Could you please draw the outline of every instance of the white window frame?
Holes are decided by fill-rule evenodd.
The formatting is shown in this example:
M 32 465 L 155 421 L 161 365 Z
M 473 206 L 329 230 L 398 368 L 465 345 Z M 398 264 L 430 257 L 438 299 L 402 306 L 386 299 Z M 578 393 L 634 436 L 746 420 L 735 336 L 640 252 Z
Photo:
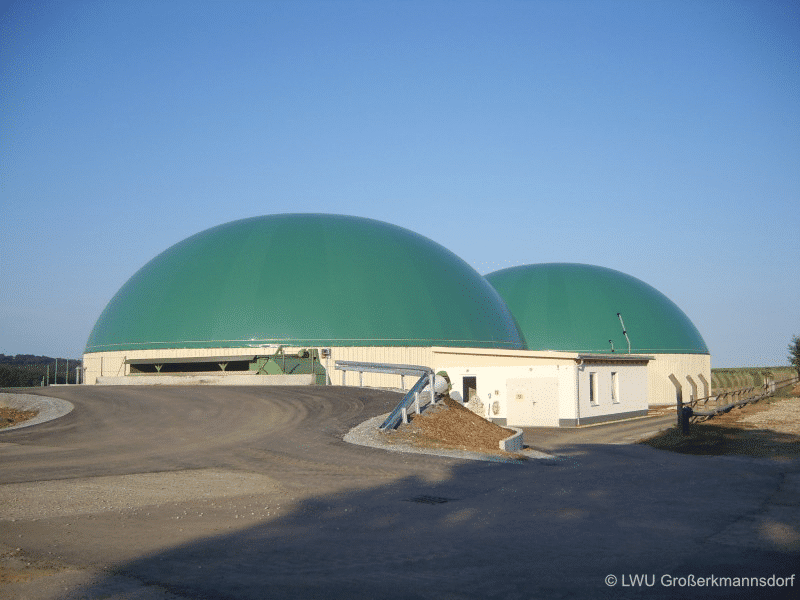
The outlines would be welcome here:
M 598 372 L 588 372 L 589 378 L 589 401 L 591 406 L 599 406 L 598 388 L 597 384 L 598 378 Z

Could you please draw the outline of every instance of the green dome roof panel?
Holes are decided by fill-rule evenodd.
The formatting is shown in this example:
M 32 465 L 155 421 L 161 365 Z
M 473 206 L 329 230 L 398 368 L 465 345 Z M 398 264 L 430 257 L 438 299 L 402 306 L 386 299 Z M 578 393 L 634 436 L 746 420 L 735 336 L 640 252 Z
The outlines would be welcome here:
M 514 316 L 528 348 L 532 350 L 549 350 L 594 353 L 609 353 L 614 346 L 615 352 L 627 352 L 628 348 L 619 317 L 620 312 L 631 343 L 631 352 L 640 354 L 661 353 L 687 353 L 708 354 L 708 348 L 695 326 L 676 304 L 656 289 L 636 278 L 608 268 L 579 264 L 550 263 L 514 267 L 500 270 L 485 276 L 499 293 Z
M 294 345 L 369 346 L 449 346 L 523 348 L 522 338 L 507 307 L 486 280 L 453 253 L 423 236 L 393 225 L 365 218 L 312 214 L 283 214 L 246 219 L 221 225 L 196 234 L 162 252 L 131 277 L 106 306 L 87 341 L 86 352 L 162 348 L 237 347 L 274 343 Z

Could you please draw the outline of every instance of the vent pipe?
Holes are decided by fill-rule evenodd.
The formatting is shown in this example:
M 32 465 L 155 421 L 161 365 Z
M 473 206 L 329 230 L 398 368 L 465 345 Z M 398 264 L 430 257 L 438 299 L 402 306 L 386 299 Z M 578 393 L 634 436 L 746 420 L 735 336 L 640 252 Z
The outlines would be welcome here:
M 631 345 L 630 340 L 627 334 L 627 333 L 621 313 L 617 313 L 617 315 L 620 321 L 622 327 L 623 333 L 627 341 L 628 347 L 628 354 L 632 353 L 631 352 Z

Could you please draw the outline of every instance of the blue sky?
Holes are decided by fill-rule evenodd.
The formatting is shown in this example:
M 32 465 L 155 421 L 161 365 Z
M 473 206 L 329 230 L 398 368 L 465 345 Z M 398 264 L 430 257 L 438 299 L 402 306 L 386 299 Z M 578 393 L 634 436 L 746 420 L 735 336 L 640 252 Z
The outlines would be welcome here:
M 503 267 L 538 262 L 581 262 L 618 269 L 651 284 L 679 305 L 703 334 L 715 367 L 785 364 L 789 339 L 800 332 L 800 13 L 797 2 L 610 1 L 445 2 L 257 1 L 30 1 L 0 4 L 0 353 L 79 357 L 96 318 L 119 287 L 154 255 L 195 232 L 238 218 L 284 212 L 327 212 L 371 217 L 406 227 L 443 244 L 484 274 Z

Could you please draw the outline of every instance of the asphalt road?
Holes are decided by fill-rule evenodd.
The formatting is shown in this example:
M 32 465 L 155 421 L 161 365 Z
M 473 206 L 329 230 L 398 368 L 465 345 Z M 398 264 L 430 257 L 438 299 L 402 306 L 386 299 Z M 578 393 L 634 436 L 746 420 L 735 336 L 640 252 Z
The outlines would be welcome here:
M 359 388 L 79 387 L 37 390 L 73 402 L 76 410 L 55 421 L 0 434 L 0 598 L 135 598 L 139 600 L 182 598 L 553 598 L 789 597 L 794 587 L 738 587 L 708 578 L 708 586 L 689 585 L 703 577 L 790 577 L 800 570 L 800 463 L 743 458 L 685 456 L 625 443 L 662 423 L 651 420 L 566 432 L 526 429 L 526 443 L 558 453 L 558 459 L 506 464 L 392 452 L 347 444 L 341 438 L 352 426 L 390 410 L 398 395 Z

